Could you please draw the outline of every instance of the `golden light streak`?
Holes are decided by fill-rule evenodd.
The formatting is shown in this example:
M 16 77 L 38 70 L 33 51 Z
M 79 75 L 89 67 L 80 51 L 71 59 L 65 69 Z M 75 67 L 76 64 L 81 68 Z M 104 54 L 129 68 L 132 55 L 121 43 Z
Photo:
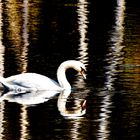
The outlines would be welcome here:
M 87 53 L 88 47 L 88 40 L 87 36 L 88 24 L 89 23 L 88 18 L 88 12 L 89 12 L 87 8 L 88 6 L 88 2 L 85 0 L 79 0 L 78 4 L 77 4 L 78 22 L 79 26 L 77 27 L 79 27 L 80 39 L 79 50 L 78 48 L 79 52 L 79 56 L 80 55 L 78 59 L 86 65 L 88 64 L 88 51 Z
M 2 42 L 3 36 L 2 28 L 3 24 L 2 15 L 3 11 L 2 10 L 2 4 L 1 0 L 0 1 L 0 76 L 3 76 L 4 72 L 4 59 L 5 47 L 4 47 Z M 0 139 L 2 140 L 3 139 L 3 135 L 4 127 L 3 129 L 4 115 L 4 102 L 1 102 L 0 105 Z

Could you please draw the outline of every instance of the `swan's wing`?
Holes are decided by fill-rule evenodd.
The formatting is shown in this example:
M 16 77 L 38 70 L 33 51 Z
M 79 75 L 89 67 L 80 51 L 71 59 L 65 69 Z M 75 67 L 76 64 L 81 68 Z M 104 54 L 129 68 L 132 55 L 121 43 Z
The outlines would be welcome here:
M 17 75 L 16 75 L 6 78 L 6 82 L 8 82 L 10 84 L 16 85 L 29 88 L 35 88 L 39 90 L 62 90 L 62 88 L 53 80 L 45 76 L 39 74 L 33 73 L 25 73 Z

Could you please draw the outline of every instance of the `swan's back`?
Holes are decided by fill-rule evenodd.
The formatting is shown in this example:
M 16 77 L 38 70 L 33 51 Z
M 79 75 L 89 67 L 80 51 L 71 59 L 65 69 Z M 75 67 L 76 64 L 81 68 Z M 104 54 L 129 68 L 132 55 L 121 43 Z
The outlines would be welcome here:
M 6 82 L 8 82 L 10 84 L 15 85 L 15 84 L 20 86 L 32 88 L 37 88 L 39 90 L 62 90 L 62 88 L 53 80 L 45 76 L 39 74 L 33 73 L 24 73 L 20 74 L 8 77 L 9 78 L 5 78 Z

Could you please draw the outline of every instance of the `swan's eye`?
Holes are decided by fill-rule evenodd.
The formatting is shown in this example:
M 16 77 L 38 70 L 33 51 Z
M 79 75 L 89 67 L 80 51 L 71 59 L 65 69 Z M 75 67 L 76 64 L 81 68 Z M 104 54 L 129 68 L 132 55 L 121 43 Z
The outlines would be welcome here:
M 15 92 L 19 93 L 20 91 L 21 93 L 21 88 L 17 88 Z

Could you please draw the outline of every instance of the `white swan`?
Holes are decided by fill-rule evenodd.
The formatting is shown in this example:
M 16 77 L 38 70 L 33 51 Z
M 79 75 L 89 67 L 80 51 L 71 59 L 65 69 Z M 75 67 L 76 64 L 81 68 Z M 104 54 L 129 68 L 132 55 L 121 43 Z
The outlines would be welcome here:
M 82 102 L 81 103 L 80 107 L 76 108 L 78 109 L 71 110 L 67 110 L 66 105 L 69 94 L 70 96 L 71 90 L 65 90 L 61 92 L 58 99 L 57 104 L 58 110 L 59 110 L 61 115 L 65 117 L 70 117 L 71 118 L 83 116 L 86 112 L 86 100 L 85 100 Z
M 58 83 L 51 79 L 45 76 L 39 74 L 33 73 L 24 73 L 12 76 L 11 76 L 7 78 L 0 77 L 0 83 L 2 83 L 6 90 L 11 91 L 23 92 L 32 91 L 42 90 L 57 91 L 61 91 L 67 89 L 71 89 L 71 86 L 67 80 L 66 75 L 65 73 L 67 69 L 72 68 L 79 72 L 85 79 L 86 75 L 85 77 L 85 71 L 86 69 L 84 65 L 84 64 L 79 61 L 73 60 L 69 60 L 60 64 L 59 68 L 58 66 L 57 75 Z

